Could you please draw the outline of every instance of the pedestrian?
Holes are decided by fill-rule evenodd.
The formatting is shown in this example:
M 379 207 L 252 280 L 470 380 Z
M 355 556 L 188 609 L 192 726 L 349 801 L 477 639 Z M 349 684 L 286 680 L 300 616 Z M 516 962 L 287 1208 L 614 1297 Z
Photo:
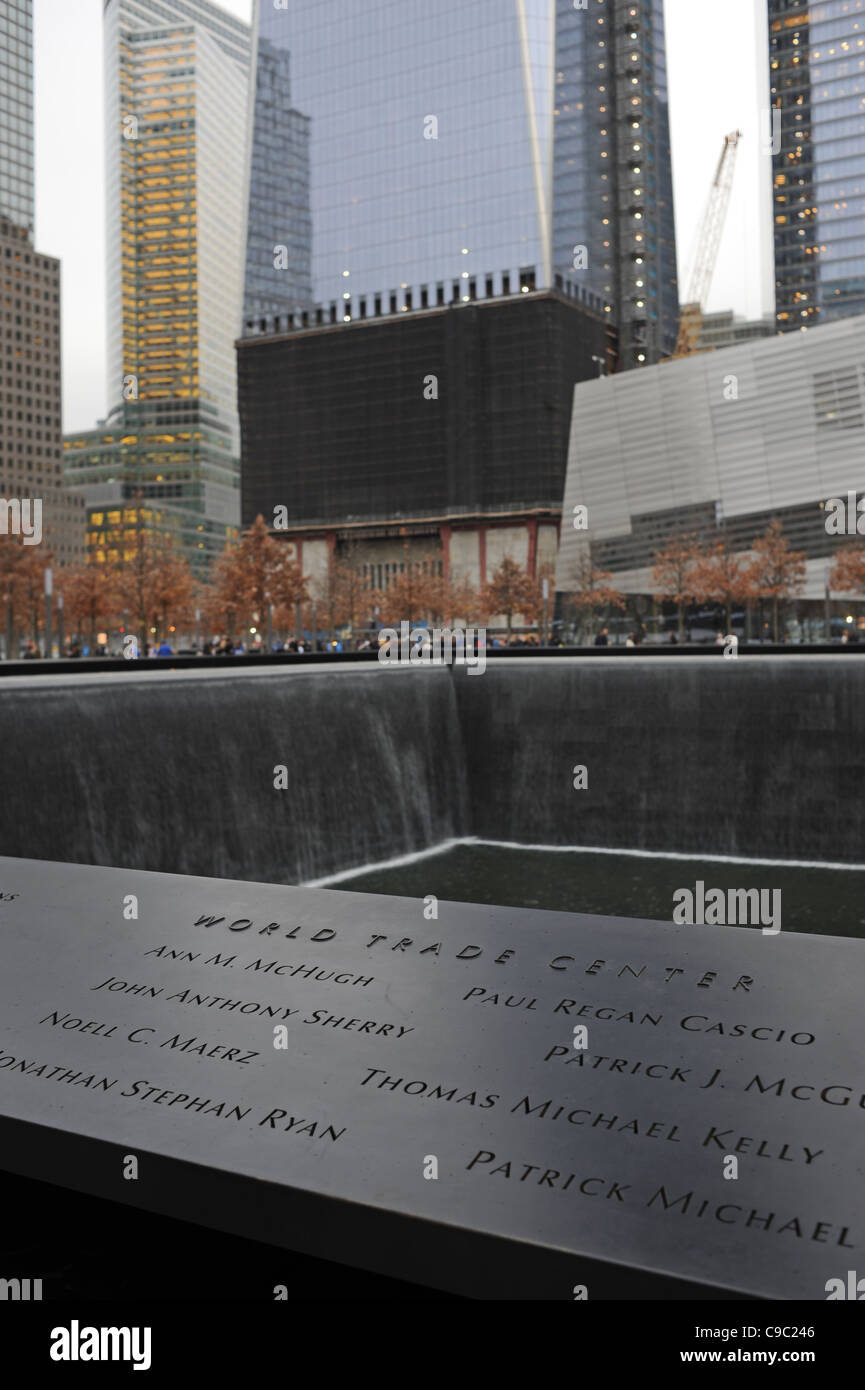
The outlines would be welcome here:
M 594 640 L 594 645 L 597 647 L 605 647 L 609 645 L 609 638 L 608 629 L 605 625 L 596 636 Z

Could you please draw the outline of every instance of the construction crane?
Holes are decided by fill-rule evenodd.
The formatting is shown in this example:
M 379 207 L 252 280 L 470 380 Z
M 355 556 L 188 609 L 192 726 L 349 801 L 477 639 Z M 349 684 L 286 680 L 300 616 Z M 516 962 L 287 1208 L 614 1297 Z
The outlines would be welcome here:
M 687 300 L 681 307 L 679 331 L 673 357 L 665 360 L 675 360 L 698 351 L 703 321 L 703 307 L 706 303 L 715 268 L 718 250 L 729 203 L 738 145 L 743 133 L 737 130 L 726 135 L 697 237 Z

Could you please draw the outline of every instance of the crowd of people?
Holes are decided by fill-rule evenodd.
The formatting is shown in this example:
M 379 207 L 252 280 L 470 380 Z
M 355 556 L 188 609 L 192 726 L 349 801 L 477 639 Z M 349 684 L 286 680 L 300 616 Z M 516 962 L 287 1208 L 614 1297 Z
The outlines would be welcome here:
M 260 655 L 268 649 L 260 638 L 248 644 L 222 633 L 206 640 L 200 646 L 174 647 L 166 638 L 149 644 L 145 652 L 135 651 L 135 655 L 158 659 L 176 656 L 213 656 Z M 338 653 L 375 650 L 379 644 L 374 633 L 345 638 L 303 635 L 299 638 L 271 641 L 270 651 L 275 654 Z M 492 649 L 558 647 L 580 645 L 577 641 L 566 642 L 559 633 L 554 633 L 544 643 L 536 632 L 492 636 L 488 641 Z M 122 647 L 116 649 L 107 643 L 88 643 L 77 638 L 66 638 L 62 655 L 67 658 L 98 657 L 121 657 L 128 654 Z M 622 644 L 621 636 L 612 637 L 606 624 L 590 639 L 595 648 Z M 31 637 L 20 649 L 22 659 L 40 659 L 44 653 Z M 624 637 L 624 647 L 633 648 L 643 646 L 643 633 L 633 629 Z M 652 644 L 680 645 L 675 630 L 661 636 L 648 638 Z M 839 637 L 842 644 L 857 644 L 860 639 L 859 630 L 852 626 Z M 715 645 L 723 645 L 727 639 L 720 630 L 715 637 Z M 131 639 L 127 636 L 123 646 Z

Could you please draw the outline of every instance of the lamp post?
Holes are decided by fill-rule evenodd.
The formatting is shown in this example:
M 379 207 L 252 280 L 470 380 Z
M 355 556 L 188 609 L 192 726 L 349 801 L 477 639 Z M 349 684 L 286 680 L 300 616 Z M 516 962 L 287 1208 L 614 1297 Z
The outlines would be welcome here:
M 53 575 L 51 567 L 47 566 L 44 572 L 45 616 L 45 659 L 51 658 L 52 634 L 52 609 L 53 587 Z
M 62 592 L 58 592 L 57 599 L 57 616 L 58 638 L 58 653 L 61 658 L 63 656 L 64 642 L 64 597 Z

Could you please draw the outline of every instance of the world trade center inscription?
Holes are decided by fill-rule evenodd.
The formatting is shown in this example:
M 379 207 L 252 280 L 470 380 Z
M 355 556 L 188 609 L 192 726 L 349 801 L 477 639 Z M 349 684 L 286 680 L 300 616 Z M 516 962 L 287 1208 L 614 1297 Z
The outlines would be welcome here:
M 862 1172 L 865 1076 L 862 1058 L 863 945 L 856 940 L 444 903 L 431 921 L 418 900 L 0 858 L 0 1167 L 356 1266 L 479 1297 L 562 1298 L 655 1296 L 673 1281 L 695 1293 L 825 1300 L 827 1282 L 865 1266 Z

